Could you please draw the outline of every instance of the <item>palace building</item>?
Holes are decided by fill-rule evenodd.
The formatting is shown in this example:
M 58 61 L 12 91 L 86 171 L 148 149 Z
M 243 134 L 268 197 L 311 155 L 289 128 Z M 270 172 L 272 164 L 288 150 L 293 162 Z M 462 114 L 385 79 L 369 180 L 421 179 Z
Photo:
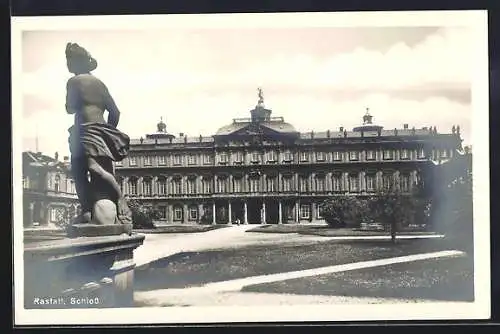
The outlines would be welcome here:
M 156 133 L 148 134 L 144 138 L 132 139 L 130 153 L 126 159 L 116 164 L 116 174 L 125 195 L 155 209 L 163 222 L 177 224 L 202 223 L 231 223 L 238 219 L 243 223 L 257 224 L 270 223 L 299 223 L 316 222 L 322 220 L 318 206 L 324 200 L 333 196 L 364 196 L 372 194 L 379 188 L 393 181 L 404 192 L 410 192 L 417 183 L 430 179 L 436 166 L 462 152 L 459 126 L 454 126 L 449 133 L 438 133 L 436 127 L 409 128 L 406 123 L 399 129 L 384 129 L 382 125 L 374 124 L 372 115 L 367 110 L 360 125 L 349 130 L 342 127 L 325 131 L 300 133 L 282 117 L 272 117 L 272 110 L 266 108 L 260 91 L 258 103 L 247 118 L 235 119 L 210 136 L 189 137 L 183 134 L 176 136 L 167 132 L 166 125 L 162 120 L 158 123 Z

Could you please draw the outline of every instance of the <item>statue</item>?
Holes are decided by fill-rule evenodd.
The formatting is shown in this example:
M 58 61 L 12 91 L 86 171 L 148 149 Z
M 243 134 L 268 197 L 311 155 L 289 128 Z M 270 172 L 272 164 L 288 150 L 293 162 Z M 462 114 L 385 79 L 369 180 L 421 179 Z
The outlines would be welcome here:
M 74 116 L 74 125 L 69 128 L 69 145 L 71 156 L 71 167 L 78 199 L 80 203 L 82 211 L 75 223 L 91 223 L 101 225 L 107 225 L 119 223 L 131 224 L 131 216 L 130 211 L 122 195 L 120 187 L 114 175 L 113 161 L 121 161 L 128 155 L 130 139 L 127 135 L 118 130 L 117 126 L 120 118 L 120 112 L 104 83 L 90 73 L 97 68 L 97 61 L 82 47 L 75 43 L 67 43 L 66 50 L 67 68 L 74 76 L 67 81 L 66 113 Z M 108 110 L 108 118 L 106 122 L 103 113 Z
M 264 99 L 263 92 L 262 88 L 258 88 L 258 95 L 259 99 L 258 101 L 258 105 L 262 105 L 264 103 Z

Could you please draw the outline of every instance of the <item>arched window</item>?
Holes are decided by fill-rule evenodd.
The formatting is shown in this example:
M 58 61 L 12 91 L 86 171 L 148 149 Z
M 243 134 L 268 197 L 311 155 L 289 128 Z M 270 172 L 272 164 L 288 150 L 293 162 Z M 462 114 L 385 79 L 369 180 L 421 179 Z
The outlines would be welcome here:
M 60 176 L 58 175 L 55 176 L 54 186 L 54 190 L 55 192 L 59 192 L 60 190 Z

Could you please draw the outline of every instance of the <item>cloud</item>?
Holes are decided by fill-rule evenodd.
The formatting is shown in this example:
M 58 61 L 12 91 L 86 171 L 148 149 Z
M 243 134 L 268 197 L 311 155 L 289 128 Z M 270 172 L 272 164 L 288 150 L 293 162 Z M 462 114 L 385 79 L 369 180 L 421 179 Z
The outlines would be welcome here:
M 334 129 L 340 125 L 351 127 L 359 123 L 365 107 L 370 107 L 377 121 L 388 128 L 399 127 L 406 122 L 417 127 L 435 125 L 448 132 L 453 124 L 460 124 L 466 139 L 470 142 L 470 80 L 474 62 L 471 58 L 471 32 L 461 28 L 434 29 L 425 39 L 416 33 L 409 43 L 402 31 L 396 29 L 387 42 L 381 33 L 378 41 L 372 41 L 370 46 L 364 47 L 357 43 L 368 38 L 359 31 L 358 42 L 342 43 L 341 39 L 327 38 L 324 30 L 314 38 L 312 33 L 284 35 L 270 33 L 260 45 L 258 36 L 249 31 L 240 34 L 235 30 L 222 37 L 211 31 L 200 31 L 181 34 L 151 32 L 119 33 L 103 33 L 101 40 L 97 34 L 84 33 L 52 32 L 48 38 L 41 33 L 30 37 L 32 45 L 46 45 L 37 56 L 46 60 L 43 66 L 30 65 L 21 78 L 25 97 L 23 109 L 29 128 L 36 124 L 53 129 L 50 133 L 40 133 L 40 138 L 49 151 L 66 146 L 66 130 L 73 119 L 64 112 L 65 87 L 68 77 L 63 50 L 66 40 L 80 41 L 97 57 L 100 65 L 94 74 L 106 83 L 123 114 L 120 127 L 134 138 L 155 130 L 160 115 L 166 118 L 168 130 L 174 133 L 182 132 L 195 136 L 200 134 L 209 135 L 236 117 L 247 117 L 256 102 L 256 87 L 263 86 L 266 104 L 273 109 L 273 116 L 282 116 L 302 131 Z M 313 39 L 323 44 L 316 49 L 309 41 Z M 334 47 L 337 42 L 344 45 L 341 53 Z M 282 38 L 273 45 L 272 38 Z M 348 36 L 355 38 L 355 34 L 352 30 Z M 45 39 L 54 43 L 41 43 Z M 31 51 L 27 44 L 25 52 Z M 28 130 L 25 137 L 32 136 Z

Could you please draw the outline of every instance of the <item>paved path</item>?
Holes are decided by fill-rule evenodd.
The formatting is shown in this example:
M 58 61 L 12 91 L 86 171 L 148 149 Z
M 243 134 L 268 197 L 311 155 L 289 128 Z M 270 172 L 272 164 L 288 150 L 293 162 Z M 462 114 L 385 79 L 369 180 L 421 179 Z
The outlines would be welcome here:
M 244 246 L 278 244 L 282 245 L 289 244 L 305 244 L 321 242 L 326 242 L 334 240 L 389 240 L 391 236 L 340 236 L 336 237 L 314 236 L 304 235 L 296 233 L 258 233 L 256 232 L 246 233 L 247 230 L 255 228 L 255 225 L 232 225 L 234 226 L 204 232 L 194 233 L 171 233 L 145 234 L 145 243 L 134 251 L 134 259 L 138 267 L 159 259 L 173 255 L 182 252 L 189 252 L 216 249 L 240 248 Z M 420 238 L 439 238 L 443 236 L 426 236 L 416 235 L 414 236 L 398 236 L 397 239 Z

